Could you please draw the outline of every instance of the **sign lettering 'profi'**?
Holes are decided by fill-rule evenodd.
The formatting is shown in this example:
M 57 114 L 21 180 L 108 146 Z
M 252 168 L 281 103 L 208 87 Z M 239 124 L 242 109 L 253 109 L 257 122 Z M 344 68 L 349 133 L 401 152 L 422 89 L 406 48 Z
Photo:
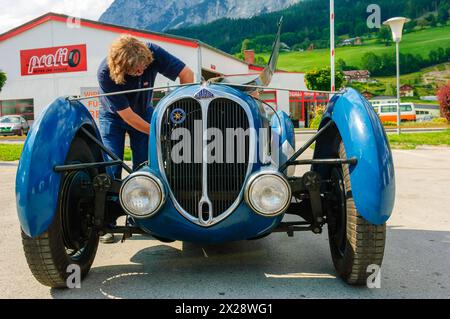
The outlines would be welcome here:
M 87 71 L 87 63 L 86 44 L 75 45 L 45 48 L 26 50 L 20 50 L 21 66 L 21 75 L 23 76 L 47 74 Z

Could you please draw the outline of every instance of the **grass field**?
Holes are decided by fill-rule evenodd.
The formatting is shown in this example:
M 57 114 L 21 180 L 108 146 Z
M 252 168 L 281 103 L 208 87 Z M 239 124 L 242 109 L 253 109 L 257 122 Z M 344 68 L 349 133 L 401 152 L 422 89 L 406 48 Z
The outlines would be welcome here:
M 19 160 L 21 152 L 22 152 L 23 145 L 21 144 L 0 144 L 0 161 L 14 161 Z
M 421 30 L 406 34 L 404 36 L 401 43 L 401 52 L 415 54 L 419 54 L 427 58 L 430 51 L 441 47 L 445 48 L 450 47 L 450 26 Z M 322 49 L 318 50 L 303 52 L 281 52 L 278 63 L 278 68 L 289 71 L 304 72 L 315 68 L 319 68 L 324 66 L 329 65 L 329 49 Z M 395 45 L 387 46 L 374 40 L 369 40 L 361 46 L 349 47 L 340 47 L 336 48 L 336 60 L 342 57 L 348 65 L 360 67 L 360 62 L 363 55 L 368 52 L 372 52 L 378 55 L 385 53 L 395 53 Z M 265 54 L 261 54 L 267 61 L 269 57 L 269 53 Z
M 425 133 L 406 133 L 399 135 L 388 135 L 391 147 L 395 149 L 414 149 L 418 146 L 422 145 L 441 146 L 450 146 L 450 129 L 441 132 Z M 23 146 L 20 144 L 0 144 L 0 161 L 19 161 Z M 131 161 L 131 152 L 129 147 L 126 147 L 124 157 L 126 161 Z
M 441 146 L 450 146 L 450 129 L 441 132 L 427 133 L 423 133 L 405 134 L 397 135 L 393 134 L 388 136 L 390 143 L 391 147 L 395 149 L 414 149 L 418 146 L 422 145 Z
M 21 153 L 23 148 L 23 144 L 1 144 L 0 142 L 0 161 L 18 161 L 20 158 Z M 124 157 L 125 161 L 130 161 L 131 159 L 131 149 L 128 147 L 125 148 Z

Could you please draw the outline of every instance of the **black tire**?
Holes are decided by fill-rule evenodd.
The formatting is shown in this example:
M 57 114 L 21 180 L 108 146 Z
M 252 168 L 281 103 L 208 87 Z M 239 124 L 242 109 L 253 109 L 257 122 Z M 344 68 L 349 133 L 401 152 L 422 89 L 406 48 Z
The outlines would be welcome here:
M 380 267 L 383 259 L 386 235 L 386 225 L 375 225 L 371 224 L 362 217 L 357 210 L 352 195 L 352 189 L 350 180 L 349 165 L 348 164 L 333 168 L 331 175 L 335 197 L 339 197 L 328 217 L 328 227 L 329 241 L 333 263 L 337 273 L 346 283 L 353 285 L 366 285 L 368 276 L 372 274 L 368 270 L 368 265 L 376 265 Z M 346 158 L 345 148 L 342 140 L 339 145 L 338 154 L 340 158 Z
M 21 129 L 19 130 L 17 135 L 19 136 L 23 136 L 23 129 Z
M 79 50 L 77 48 L 69 53 L 68 63 L 70 67 L 77 67 L 81 60 L 81 54 Z
M 67 228 L 67 224 L 66 220 L 73 218 L 73 215 L 65 215 L 80 211 L 72 209 L 68 210 L 69 206 L 64 203 L 64 198 L 69 198 L 63 194 L 64 186 L 69 178 L 73 177 L 75 173 L 64 175 L 61 188 L 58 208 L 54 219 L 46 232 L 35 238 L 31 238 L 22 231 L 22 242 L 27 262 L 32 273 L 39 282 L 44 285 L 55 288 L 67 288 L 66 280 L 70 274 L 67 271 L 67 267 L 74 264 L 79 265 L 81 272 L 81 280 L 85 277 L 89 271 L 96 255 L 99 240 L 99 236 L 97 232 L 93 227 L 88 229 L 83 237 L 82 246 L 79 250 L 67 246 L 73 246 L 73 244 L 68 244 Z M 95 161 L 92 151 L 89 146 L 82 138 L 76 137 L 73 141 L 65 163 L 70 163 L 91 162 Z M 86 171 L 82 174 L 91 178 L 96 175 L 96 171 Z M 92 190 L 88 189 L 86 192 L 93 194 Z M 70 218 L 64 218 L 64 216 L 70 216 Z M 72 228 L 72 234 L 76 232 Z M 81 217 L 75 217 L 77 220 Z

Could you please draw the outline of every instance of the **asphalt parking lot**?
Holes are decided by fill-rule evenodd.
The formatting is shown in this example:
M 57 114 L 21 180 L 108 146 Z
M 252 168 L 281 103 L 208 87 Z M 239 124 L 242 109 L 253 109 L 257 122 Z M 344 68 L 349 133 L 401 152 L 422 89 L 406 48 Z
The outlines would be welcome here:
M 326 231 L 320 235 L 309 233 L 298 233 L 291 239 L 285 234 L 274 234 L 258 241 L 238 242 L 220 246 L 206 247 L 178 242 L 167 244 L 146 237 L 136 236 L 122 244 L 100 245 L 95 262 L 81 289 L 59 290 L 41 286 L 31 275 L 22 250 L 18 220 L 16 214 L 14 188 L 17 163 L 0 163 L 0 285 L 0 298 L 225 298 L 450 298 L 450 210 L 448 196 L 450 181 L 450 148 L 422 148 L 414 151 L 394 150 L 397 187 L 396 202 L 393 215 L 388 223 L 386 251 L 382 271 L 381 289 L 356 288 L 348 286 L 335 276 L 328 246 Z

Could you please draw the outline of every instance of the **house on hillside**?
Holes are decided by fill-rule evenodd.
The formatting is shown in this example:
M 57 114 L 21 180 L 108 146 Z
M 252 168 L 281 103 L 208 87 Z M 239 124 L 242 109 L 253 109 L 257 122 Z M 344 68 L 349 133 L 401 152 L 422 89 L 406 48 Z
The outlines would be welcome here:
M 366 90 L 360 93 L 368 100 L 371 100 L 374 96 L 374 94 Z
M 346 39 L 339 45 L 344 46 L 357 46 L 362 45 L 362 41 L 360 37 L 357 37 L 353 38 Z
M 291 49 L 286 43 L 282 42 L 280 44 L 280 51 L 289 52 L 291 51 Z
M 355 82 L 360 82 L 365 83 L 369 82 L 370 78 L 370 72 L 367 70 L 352 70 L 348 71 L 343 71 L 344 75 L 346 81 L 350 83 Z
M 403 97 L 413 97 L 414 95 L 414 87 L 410 86 L 412 85 L 405 84 L 400 87 L 400 96 Z

